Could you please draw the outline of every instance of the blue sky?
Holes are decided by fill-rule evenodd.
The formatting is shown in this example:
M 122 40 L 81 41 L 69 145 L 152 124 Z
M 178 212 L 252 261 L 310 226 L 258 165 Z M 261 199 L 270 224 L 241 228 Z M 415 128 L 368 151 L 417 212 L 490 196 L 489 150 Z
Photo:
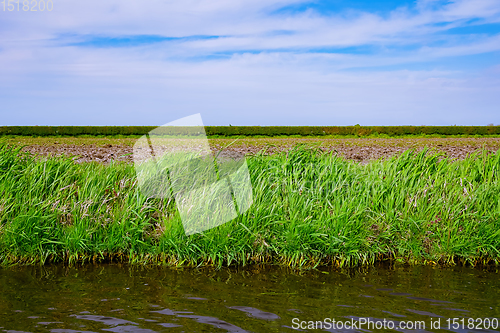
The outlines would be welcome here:
M 500 0 L 343 1 L 339 0 L 190 0 L 176 1 L 154 0 L 140 1 L 120 0 L 53 0 L 53 10 L 33 12 L 3 10 L 0 3 L 0 125 L 159 125 L 200 112 L 206 125 L 474 125 L 500 124 Z

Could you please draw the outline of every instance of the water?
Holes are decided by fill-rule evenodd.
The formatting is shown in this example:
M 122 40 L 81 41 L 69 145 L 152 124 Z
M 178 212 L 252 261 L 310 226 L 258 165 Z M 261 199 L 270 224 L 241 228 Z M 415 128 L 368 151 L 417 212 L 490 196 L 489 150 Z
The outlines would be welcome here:
M 457 332 L 468 332 L 462 326 L 462 317 L 466 326 L 469 319 L 488 318 L 493 325 L 500 312 L 498 271 L 466 268 L 451 268 L 421 267 L 399 268 L 377 267 L 340 271 L 321 269 L 314 271 L 298 272 L 283 268 L 251 267 L 218 270 L 208 269 L 191 269 L 147 268 L 116 265 L 86 265 L 81 267 L 45 266 L 0 268 L 0 332 L 164 332 L 295 332 L 301 323 L 306 332 L 310 320 L 324 325 L 322 330 L 332 332 L 347 332 L 346 327 L 328 326 L 332 319 L 344 323 L 362 321 L 382 324 L 382 319 L 397 325 L 403 322 L 422 321 L 427 326 L 419 331 L 437 331 L 429 326 L 439 320 L 442 328 Z M 365 326 L 350 331 L 384 331 Z M 453 325 L 453 318 L 457 318 L 459 326 L 447 327 L 448 323 Z M 480 332 L 500 331 L 500 326 L 495 330 L 476 330 Z

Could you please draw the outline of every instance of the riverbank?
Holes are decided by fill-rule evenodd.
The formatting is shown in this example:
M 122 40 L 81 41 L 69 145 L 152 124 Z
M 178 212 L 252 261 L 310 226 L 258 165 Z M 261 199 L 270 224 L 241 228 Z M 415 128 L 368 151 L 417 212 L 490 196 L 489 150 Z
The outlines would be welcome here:
M 39 159 L 21 151 L 21 147 L 1 145 L 0 153 L 0 260 L 3 265 L 57 262 L 122 261 L 144 264 L 163 264 L 175 266 L 213 265 L 218 266 L 266 263 L 305 267 L 320 265 L 346 266 L 363 265 L 386 259 L 409 263 L 500 263 L 500 154 L 477 153 L 459 160 L 452 160 L 425 149 L 419 152 L 405 151 L 401 155 L 370 162 L 365 165 L 317 150 L 298 147 L 271 155 L 256 154 L 247 158 L 253 189 L 254 203 L 246 213 L 227 223 L 199 234 L 186 236 L 173 200 L 145 198 L 139 191 L 133 165 L 125 163 L 76 163 L 69 157 Z

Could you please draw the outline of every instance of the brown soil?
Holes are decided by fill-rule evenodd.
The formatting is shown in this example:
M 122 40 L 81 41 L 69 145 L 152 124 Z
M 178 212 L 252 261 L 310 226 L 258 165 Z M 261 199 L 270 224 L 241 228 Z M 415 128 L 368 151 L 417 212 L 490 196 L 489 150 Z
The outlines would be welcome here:
M 484 149 L 489 152 L 495 152 L 500 149 L 500 139 L 492 138 L 454 138 L 452 139 L 353 139 L 332 140 L 290 139 L 272 140 L 272 142 L 244 142 L 228 147 L 221 152 L 219 156 L 236 158 L 251 154 L 255 154 L 264 149 L 267 154 L 272 154 L 290 149 L 298 143 L 313 147 L 318 147 L 325 151 L 333 151 L 347 159 L 365 163 L 371 160 L 390 157 L 401 153 L 409 149 L 421 150 L 428 147 L 451 158 L 462 159 L 473 153 Z M 54 143 L 56 144 L 32 144 L 24 147 L 23 150 L 40 156 L 59 156 L 63 155 L 70 156 L 78 163 L 83 162 L 95 161 L 103 163 L 108 163 L 112 161 L 133 162 L 132 154 L 133 150 L 131 145 L 123 144 L 108 144 L 102 145 L 90 144 L 84 145 Z M 228 143 L 215 140 L 210 142 L 212 149 L 216 155 Z

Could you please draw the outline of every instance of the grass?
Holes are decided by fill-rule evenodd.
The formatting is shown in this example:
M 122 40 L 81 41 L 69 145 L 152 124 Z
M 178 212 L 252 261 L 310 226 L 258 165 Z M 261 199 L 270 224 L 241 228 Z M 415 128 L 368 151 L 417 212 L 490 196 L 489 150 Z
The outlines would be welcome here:
M 482 152 L 462 160 L 450 160 L 427 150 L 419 152 L 408 151 L 399 156 L 362 165 L 313 149 L 297 146 L 290 151 L 268 156 L 260 153 L 247 159 L 253 188 L 254 203 L 246 213 L 227 223 L 202 233 L 186 236 L 173 199 L 150 199 L 141 194 L 132 165 L 113 163 L 109 165 L 94 163 L 77 164 L 65 157 L 40 159 L 21 152 L 21 148 L 0 143 L 0 261 L 1 265 L 58 262 L 68 263 L 113 260 L 144 264 L 163 264 L 175 266 L 227 265 L 265 262 L 300 267 L 312 267 L 323 264 L 338 266 L 364 265 L 386 259 L 407 263 L 471 263 L 500 263 L 500 151 L 493 155 Z

